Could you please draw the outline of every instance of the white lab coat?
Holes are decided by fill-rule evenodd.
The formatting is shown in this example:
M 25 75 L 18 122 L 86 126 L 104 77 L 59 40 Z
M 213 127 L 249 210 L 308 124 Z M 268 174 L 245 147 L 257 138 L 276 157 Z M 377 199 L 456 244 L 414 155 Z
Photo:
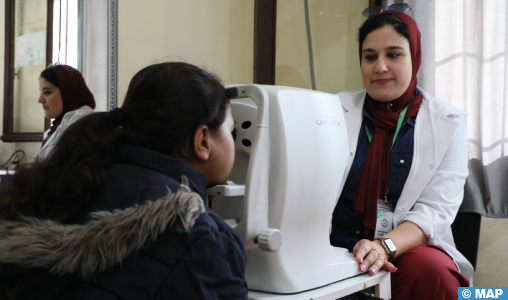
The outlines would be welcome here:
M 86 115 L 93 112 L 93 109 L 86 105 L 85 105 L 80 108 L 76 110 L 71 111 L 65 114 L 60 125 L 59 126 L 46 142 L 43 147 L 39 150 L 38 159 L 41 160 L 46 158 L 50 153 L 63 133 L 68 127 L 79 119 Z M 49 130 L 44 133 L 44 140 L 48 136 Z
M 472 282 L 473 267 L 461 253 L 457 251 L 453 238 L 450 225 L 454 220 L 463 198 L 463 190 L 468 171 L 468 150 L 467 133 L 463 117 L 465 113 L 449 104 L 430 96 L 418 87 L 419 92 L 424 96 L 416 120 L 414 139 L 414 153 L 413 162 L 407 179 L 395 209 L 393 222 L 394 228 L 406 221 L 410 221 L 418 225 L 428 237 L 428 243 L 442 246 L 454 260 L 460 272 Z M 366 91 L 362 90 L 343 92 L 338 94 L 342 104 L 349 137 L 350 154 L 341 186 L 341 192 L 351 167 L 356 150 L 362 119 L 363 108 Z

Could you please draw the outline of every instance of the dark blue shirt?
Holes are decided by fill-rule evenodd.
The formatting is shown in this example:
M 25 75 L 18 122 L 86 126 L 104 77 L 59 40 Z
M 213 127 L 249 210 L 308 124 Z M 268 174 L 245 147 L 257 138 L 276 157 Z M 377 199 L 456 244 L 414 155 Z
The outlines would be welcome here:
M 330 242 L 332 246 L 347 248 L 350 252 L 354 246 L 359 240 L 363 238 L 364 230 L 363 224 L 354 215 L 354 200 L 370 142 L 365 131 L 366 124 L 370 132 L 374 134 L 375 127 L 375 123 L 369 112 L 366 104 L 364 104 L 363 111 L 364 116 L 360 131 L 356 152 L 350 171 L 344 185 L 343 189 L 333 213 L 332 228 L 332 233 L 330 236 Z M 408 176 L 412 164 L 414 148 L 414 135 L 415 117 L 409 117 L 403 122 L 395 142 L 391 151 L 391 159 L 387 198 L 388 202 L 391 206 L 395 207 Z

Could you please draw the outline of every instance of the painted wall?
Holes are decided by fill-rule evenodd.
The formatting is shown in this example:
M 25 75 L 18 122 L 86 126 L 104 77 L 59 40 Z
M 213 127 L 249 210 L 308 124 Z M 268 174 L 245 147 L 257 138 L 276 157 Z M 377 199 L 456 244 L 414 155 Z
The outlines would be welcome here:
M 118 87 L 119 103 L 122 103 L 130 80 L 134 74 L 142 68 L 150 64 L 167 61 L 185 61 L 206 69 L 219 76 L 225 84 L 252 83 L 253 79 L 253 60 L 254 0 L 216 0 L 212 1 L 192 0 L 187 1 L 175 0 L 150 0 L 144 1 L 126 0 L 119 2 L 119 20 Z
M 360 13 L 368 4 L 368 0 L 355 1 L 317 0 L 308 1 L 309 21 L 316 90 L 335 94 L 341 91 L 359 89 L 363 88 L 359 66 L 358 47 L 356 33 L 363 21 Z M 311 73 L 304 1 L 277 0 L 276 84 L 280 85 L 312 89 Z

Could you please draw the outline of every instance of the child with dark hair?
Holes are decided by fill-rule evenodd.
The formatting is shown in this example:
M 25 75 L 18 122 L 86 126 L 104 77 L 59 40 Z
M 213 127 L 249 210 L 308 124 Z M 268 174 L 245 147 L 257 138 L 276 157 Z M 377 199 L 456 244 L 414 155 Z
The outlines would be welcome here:
M 213 76 L 199 68 L 185 63 L 163 63 L 145 67 L 132 78 L 123 106 L 110 112 L 96 112 L 81 118 L 65 131 L 48 157 L 16 173 L 12 182 L 0 185 L 0 283 L 8 286 L 10 299 L 247 299 L 247 286 L 244 277 L 246 258 L 241 237 L 204 203 L 206 188 L 226 181 L 234 162 L 234 120 L 224 86 Z

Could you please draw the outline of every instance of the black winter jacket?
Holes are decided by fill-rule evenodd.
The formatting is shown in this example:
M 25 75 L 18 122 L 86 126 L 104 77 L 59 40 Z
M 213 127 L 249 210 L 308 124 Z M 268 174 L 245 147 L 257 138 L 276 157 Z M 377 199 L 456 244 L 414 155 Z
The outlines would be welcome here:
M 86 211 L 75 217 L 74 225 L 63 225 L 30 217 L 21 222 L 0 222 L 0 283 L 9 287 L 10 300 L 25 299 L 187 299 L 247 299 L 247 286 L 244 277 L 246 258 L 241 237 L 217 215 L 203 204 L 207 192 L 204 175 L 183 162 L 143 148 L 122 146 L 115 164 L 110 167 L 105 187 L 100 198 Z M 181 184 L 187 180 L 189 185 Z

